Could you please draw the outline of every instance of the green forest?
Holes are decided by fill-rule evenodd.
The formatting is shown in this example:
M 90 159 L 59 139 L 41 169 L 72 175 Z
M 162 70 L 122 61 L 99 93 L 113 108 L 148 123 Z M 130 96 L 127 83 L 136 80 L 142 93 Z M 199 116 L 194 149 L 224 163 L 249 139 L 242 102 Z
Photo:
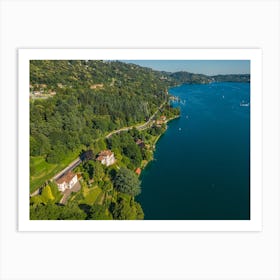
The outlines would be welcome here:
M 148 162 L 153 159 L 153 149 L 158 138 L 166 129 L 165 123 L 155 124 L 163 114 L 167 119 L 171 119 L 180 114 L 178 109 L 172 108 L 169 104 L 168 87 L 176 83 L 170 78 L 165 76 L 160 72 L 134 65 L 113 61 L 87 61 L 35 60 L 30 62 L 30 193 L 43 185 L 40 195 L 32 196 L 30 200 L 30 219 L 144 219 L 144 214 L 140 205 L 134 199 L 141 191 L 141 184 L 139 174 L 134 173 L 137 168 L 143 169 Z M 55 183 L 50 181 L 52 177 L 85 151 L 91 151 L 91 157 L 85 160 L 73 171 L 80 176 L 81 190 L 70 195 L 66 204 L 59 203 L 62 196 Z M 106 167 L 96 160 L 98 153 L 108 148 L 115 154 L 116 164 Z M 134 126 L 147 122 L 154 113 L 154 124 L 143 130 L 138 130 Z M 108 133 L 124 127 L 132 128 L 107 138 Z M 136 141 L 141 141 L 142 145 L 138 145 Z
M 73 152 L 82 145 L 89 146 L 108 132 L 122 127 L 129 126 L 143 122 L 153 114 L 166 98 L 166 84 L 158 79 L 159 73 L 118 62 L 84 61 L 32 61 L 30 65 L 30 84 L 34 87 L 45 86 L 44 91 L 56 92 L 55 97 L 43 99 L 39 98 L 30 100 L 30 156 L 46 156 L 46 161 L 50 163 L 57 163 L 61 161 L 65 154 Z M 102 87 L 91 89 L 96 85 L 102 85 Z
M 178 108 L 173 108 L 170 101 L 171 97 L 168 93 L 168 87 L 186 83 L 193 84 L 205 84 L 218 81 L 239 81 L 246 82 L 250 81 L 250 75 L 227 75 L 209 76 L 191 73 L 184 71 L 173 73 L 158 71 L 132 64 L 115 61 L 87 60 L 31 60 L 30 65 L 30 193 L 40 189 L 39 195 L 32 195 L 30 199 L 30 219 L 144 219 L 142 207 L 134 198 L 141 193 L 141 172 L 152 159 L 156 142 L 166 129 L 166 123 L 173 118 L 181 116 Z M 78 175 L 81 187 L 79 191 L 71 193 L 66 202 L 61 203 L 63 196 L 52 177 L 62 170 L 78 157 L 82 158 L 84 154 L 91 155 L 84 158 L 81 163 L 72 171 Z M 109 149 L 114 155 L 116 162 L 109 166 L 101 164 L 97 159 L 99 152 Z M 117 133 L 117 129 L 126 129 Z

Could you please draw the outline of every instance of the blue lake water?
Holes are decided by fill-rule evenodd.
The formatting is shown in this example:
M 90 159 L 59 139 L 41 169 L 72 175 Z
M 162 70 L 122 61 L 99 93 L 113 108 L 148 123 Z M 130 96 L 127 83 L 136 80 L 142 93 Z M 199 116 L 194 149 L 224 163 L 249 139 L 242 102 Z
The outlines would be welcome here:
M 145 219 L 154 220 L 241 220 L 250 219 L 250 90 L 250 83 L 213 83 L 206 85 L 184 85 L 169 89 L 169 93 L 180 98 L 180 102 L 174 102 L 174 106 L 179 106 L 181 110 L 181 118 L 169 122 L 167 130 L 156 145 L 155 160 L 150 163 L 143 172 L 141 177 L 142 183 L 142 193 L 136 198 L 141 204 L 145 214 Z

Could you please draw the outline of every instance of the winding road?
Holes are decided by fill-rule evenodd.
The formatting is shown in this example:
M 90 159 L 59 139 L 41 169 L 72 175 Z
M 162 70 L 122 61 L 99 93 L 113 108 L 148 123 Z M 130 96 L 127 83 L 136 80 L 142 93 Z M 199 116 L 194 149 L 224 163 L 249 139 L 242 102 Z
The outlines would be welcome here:
M 123 131 L 127 131 L 132 129 L 135 128 L 139 130 L 143 130 L 148 128 L 150 126 L 156 115 L 164 105 L 165 103 L 166 105 L 166 101 L 164 102 L 163 102 L 154 114 L 143 124 L 135 125 L 127 127 L 121 128 L 117 130 L 111 132 L 105 136 L 106 139 L 110 138 L 113 135 L 119 133 Z M 61 177 L 68 172 L 72 170 L 79 165 L 82 161 L 80 158 L 80 156 L 73 161 L 66 167 L 61 171 L 51 178 L 51 181 L 59 179 Z M 30 195 L 31 197 L 40 193 L 40 188 L 31 194 Z M 96 142 L 104 137 L 101 137 L 95 140 Z
M 155 116 L 163 106 L 166 102 L 162 103 L 155 113 L 148 119 L 148 121 L 143 124 L 126 127 L 113 131 L 106 135 L 105 138 L 109 138 L 113 135 L 117 133 L 119 133 L 123 131 L 127 131 L 131 129 L 135 128 L 139 130 L 143 130 L 149 127 L 149 126 L 154 119 Z

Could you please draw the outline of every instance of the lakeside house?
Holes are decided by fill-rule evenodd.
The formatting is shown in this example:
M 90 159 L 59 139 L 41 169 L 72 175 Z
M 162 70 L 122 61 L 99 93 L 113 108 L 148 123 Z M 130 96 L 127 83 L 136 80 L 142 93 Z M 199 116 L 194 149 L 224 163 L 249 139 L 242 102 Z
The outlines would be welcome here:
M 135 173 L 139 176 L 141 173 L 141 168 L 137 168 L 135 171 Z
M 77 174 L 74 173 L 70 171 L 70 172 L 67 173 L 63 175 L 63 176 L 56 180 L 57 186 L 58 184 L 58 189 L 62 192 L 66 190 L 67 189 L 71 189 L 78 181 L 78 179 Z
M 157 125 L 161 125 L 165 123 L 166 121 L 166 116 L 161 116 L 156 122 Z
M 105 151 L 101 151 L 98 155 L 97 159 L 96 160 L 101 162 L 101 164 L 108 166 L 109 166 L 115 163 L 116 160 L 114 156 L 114 153 L 109 150 L 103 150 Z

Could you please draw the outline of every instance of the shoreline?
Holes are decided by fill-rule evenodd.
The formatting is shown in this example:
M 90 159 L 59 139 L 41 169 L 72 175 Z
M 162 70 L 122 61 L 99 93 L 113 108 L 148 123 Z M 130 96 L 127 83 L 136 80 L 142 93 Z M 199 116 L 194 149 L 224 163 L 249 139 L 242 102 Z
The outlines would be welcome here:
M 145 169 L 154 159 L 154 153 L 156 149 L 156 145 L 160 138 L 164 135 L 168 128 L 167 124 L 171 121 L 175 119 L 180 118 L 181 115 L 177 115 L 175 116 L 174 116 L 170 118 L 165 121 L 166 127 L 165 131 L 161 134 L 156 137 L 153 143 L 152 148 L 152 159 L 146 162 L 145 163 L 141 168 L 142 170 L 141 175 L 139 177 L 143 176 L 142 175 L 142 173 Z
M 176 116 L 170 118 L 165 121 L 166 127 L 165 131 L 161 134 L 156 137 L 158 138 L 156 138 L 154 143 L 153 146 L 155 146 L 158 141 L 161 137 L 162 136 L 164 135 L 168 128 L 167 124 L 171 121 L 175 119 L 180 118 L 180 115 L 176 115 Z

